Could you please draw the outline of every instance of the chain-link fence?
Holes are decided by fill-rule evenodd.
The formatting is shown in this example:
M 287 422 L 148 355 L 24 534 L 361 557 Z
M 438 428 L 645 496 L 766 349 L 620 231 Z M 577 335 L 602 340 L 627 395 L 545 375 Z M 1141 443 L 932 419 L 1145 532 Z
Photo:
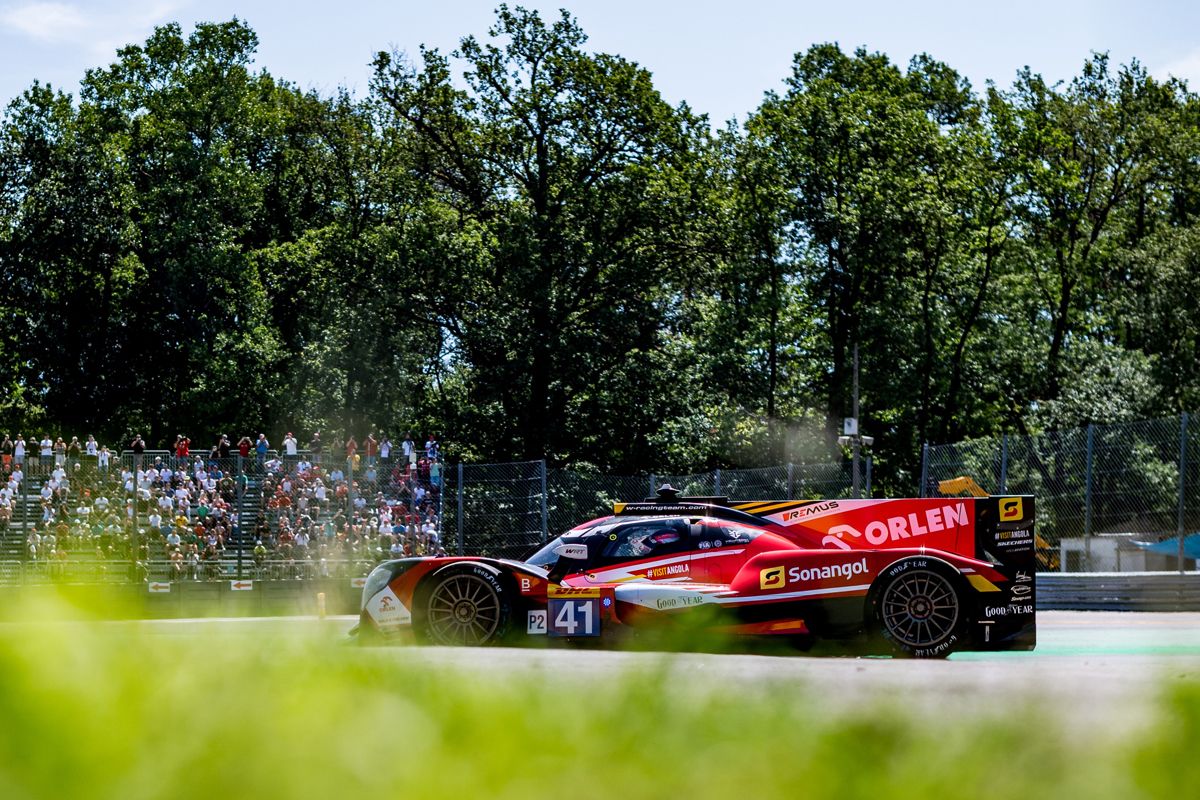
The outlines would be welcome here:
M 1193 553 L 1190 536 L 1200 527 L 1199 494 L 1200 490 L 1200 424 L 1186 416 L 1050 432 L 1029 437 L 1013 436 L 925 446 L 922 471 L 924 493 L 959 493 L 964 487 L 953 479 L 969 477 L 987 493 L 1028 494 L 1037 497 L 1038 531 L 1059 553 L 1058 566 L 1065 571 L 1134 571 L 1183 568 L 1196 559 L 1194 554 L 1178 559 L 1180 544 Z
M 658 487 L 667 482 L 687 496 L 727 496 L 732 500 L 826 498 L 851 496 L 852 487 L 851 464 L 784 465 L 749 470 L 721 470 L 689 475 L 646 474 L 637 476 L 620 476 L 560 469 L 547 469 L 543 461 L 521 463 L 460 465 L 448 472 L 443 501 L 443 524 L 448 547 L 456 553 L 521 559 L 550 538 L 589 519 L 612 513 L 613 502 L 639 500 L 653 496 Z M 870 479 L 865 484 L 866 496 L 870 495 Z

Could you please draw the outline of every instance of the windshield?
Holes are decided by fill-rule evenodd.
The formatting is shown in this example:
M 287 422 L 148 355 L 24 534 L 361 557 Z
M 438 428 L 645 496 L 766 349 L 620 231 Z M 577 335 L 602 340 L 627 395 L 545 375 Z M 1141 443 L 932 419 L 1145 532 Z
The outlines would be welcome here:
M 554 548 L 558 547 L 562 542 L 562 537 L 556 537 L 543 546 L 527 559 L 525 563 L 549 569 L 557 562 L 558 557 L 554 552 Z

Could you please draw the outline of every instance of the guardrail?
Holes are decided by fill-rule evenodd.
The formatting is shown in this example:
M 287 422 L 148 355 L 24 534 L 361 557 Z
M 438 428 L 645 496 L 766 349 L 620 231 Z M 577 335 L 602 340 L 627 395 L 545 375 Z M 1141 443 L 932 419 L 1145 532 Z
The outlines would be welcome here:
M 1200 611 L 1200 572 L 1180 573 L 1039 573 L 1037 579 L 1037 606 L 1039 610 L 1147 611 Z M 150 583 L 204 584 L 239 580 L 232 563 L 202 564 L 198 570 L 187 570 L 177 575 L 166 561 L 155 560 L 141 570 L 127 562 L 70 562 L 33 564 L 17 561 L 0 561 L 0 588 L 52 584 L 101 584 L 133 586 Z M 247 558 L 241 580 L 298 583 L 352 580 L 366 575 L 378 561 L 371 559 L 323 561 L 274 559 L 255 564 Z
M 1144 611 L 1200 611 L 1200 573 L 1149 573 L 1040 573 L 1037 577 L 1037 606 L 1039 610 Z
M 212 562 L 201 562 L 196 565 L 180 564 L 178 568 L 168 560 L 154 559 L 144 563 L 126 560 L 0 561 L 0 589 L 5 585 L 81 584 L 135 585 L 150 582 L 183 582 L 194 583 L 239 580 L 274 580 L 307 581 L 361 577 L 367 575 L 381 559 L 375 558 L 339 559 L 270 559 L 258 561 L 247 555 L 239 574 L 237 560 L 228 557 Z

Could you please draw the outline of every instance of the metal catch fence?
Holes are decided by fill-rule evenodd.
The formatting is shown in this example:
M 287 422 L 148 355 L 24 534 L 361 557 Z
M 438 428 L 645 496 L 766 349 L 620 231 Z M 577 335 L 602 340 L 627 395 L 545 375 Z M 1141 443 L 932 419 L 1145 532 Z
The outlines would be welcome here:
M 1028 437 L 1008 436 L 924 447 L 921 483 L 925 494 L 936 494 L 951 478 L 970 477 L 986 492 L 1000 494 L 1031 494 L 1037 497 L 1038 533 L 1059 551 L 1062 571 L 1137 571 L 1186 567 L 1196 556 L 1191 537 L 1200 527 L 1200 428 L 1185 413 L 1181 417 L 1055 431 Z
M 543 461 L 517 463 L 460 465 L 449 471 L 443 505 L 443 525 L 448 548 L 460 554 L 519 559 L 558 534 L 586 520 L 610 513 L 613 502 L 651 497 L 661 484 L 669 483 L 686 495 L 724 495 L 736 500 L 850 497 L 852 480 L 850 464 L 783 465 L 749 470 L 721 470 L 689 475 L 646 474 L 635 476 L 618 476 L 572 470 L 548 469 Z M 866 495 L 870 495 L 870 481 L 866 483 Z

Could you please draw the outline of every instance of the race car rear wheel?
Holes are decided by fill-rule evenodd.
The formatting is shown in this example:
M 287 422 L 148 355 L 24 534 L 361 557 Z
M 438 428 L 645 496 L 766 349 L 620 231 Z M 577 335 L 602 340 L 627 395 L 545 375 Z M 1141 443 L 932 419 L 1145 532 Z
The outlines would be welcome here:
M 440 577 L 425 596 L 423 621 L 420 626 L 423 637 L 435 644 L 458 646 L 478 646 L 494 642 L 503 636 L 506 630 L 510 611 L 509 602 L 500 583 L 492 574 L 477 568 L 466 571 L 457 571 Z
M 906 559 L 894 564 L 881 574 L 875 605 L 875 616 L 879 632 L 899 654 L 914 657 L 945 657 L 962 644 L 966 622 L 965 608 L 961 588 L 962 582 L 956 572 L 943 562 L 930 559 Z

